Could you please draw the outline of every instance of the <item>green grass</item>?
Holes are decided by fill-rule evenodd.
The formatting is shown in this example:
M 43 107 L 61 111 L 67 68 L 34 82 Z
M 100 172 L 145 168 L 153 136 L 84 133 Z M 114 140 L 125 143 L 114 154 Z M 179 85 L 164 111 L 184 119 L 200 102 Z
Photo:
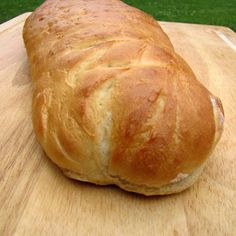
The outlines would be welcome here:
M 38 6 L 45 1 L 41 0 L 0 0 L 0 23 L 4 22 L 8 20 L 25 12 L 32 11 Z
M 125 2 L 131 5 L 141 9 L 154 16 L 156 19 L 166 21 L 184 22 L 227 26 L 236 31 L 236 0 L 145 0 L 125 0 Z M 34 9 L 44 1 L 42 0 L 0 0 L 0 23 L 8 20 L 18 15 L 28 11 L 32 11 Z
M 131 5 L 135 6 L 152 15 L 157 19 L 165 21 L 185 22 L 194 23 L 216 25 L 221 25 L 229 27 L 235 31 L 236 31 L 236 0 L 155 0 L 151 1 L 137 0 L 125 0 L 125 2 Z

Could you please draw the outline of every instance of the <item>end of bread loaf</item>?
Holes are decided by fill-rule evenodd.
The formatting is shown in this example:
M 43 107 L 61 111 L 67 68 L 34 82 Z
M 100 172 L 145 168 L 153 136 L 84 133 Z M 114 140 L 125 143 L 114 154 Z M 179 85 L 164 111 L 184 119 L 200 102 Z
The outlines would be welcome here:
M 188 188 L 196 182 L 201 174 L 207 162 L 207 157 L 205 161 L 197 167 L 190 173 L 184 173 L 180 172 L 172 179 L 167 183 L 161 186 L 155 186 L 144 184 L 137 184 L 130 182 L 121 176 L 111 175 L 107 170 L 105 177 L 97 179 L 91 179 L 91 176 L 66 169 L 62 168 L 64 175 L 70 178 L 78 180 L 85 182 L 92 182 L 99 185 L 109 185 L 114 184 L 125 190 L 132 192 L 139 193 L 147 196 L 158 195 L 166 195 L 180 192 Z M 223 131 L 224 113 L 222 105 L 220 101 L 216 96 L 210 95 L 210 100 L 212 104 L 212 108 L 214 116 L 215 126 L 215 133 L 213 147 L 217 144 L 220 138 Z M 212 147 L 211 152 L 207 155 L 210 155 L 213 150 Z

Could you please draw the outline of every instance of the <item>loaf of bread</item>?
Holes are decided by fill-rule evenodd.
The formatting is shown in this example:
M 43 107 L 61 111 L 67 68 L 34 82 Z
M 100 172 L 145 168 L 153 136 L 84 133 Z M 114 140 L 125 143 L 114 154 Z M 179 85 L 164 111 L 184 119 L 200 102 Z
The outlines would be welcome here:
M 196 78 L 189 66 L 175 51 L 169 39 L 160 26 L 151 16 L 118 0 L 47 0 L 26 19 L 23 35 L 28 55 L 33 85 L 32 118 L 37 139 L 50 159 L 60 167 L 66 176 L 76 179 L 103 185 L 114 184 L 126 190 L 148 195 L 158 195 L 174 193 L 186 189 L 197 179 L 203 168 L 205 162 L 221 136 L 224 117 L 223 110 L 220 100 L 209 92 Z

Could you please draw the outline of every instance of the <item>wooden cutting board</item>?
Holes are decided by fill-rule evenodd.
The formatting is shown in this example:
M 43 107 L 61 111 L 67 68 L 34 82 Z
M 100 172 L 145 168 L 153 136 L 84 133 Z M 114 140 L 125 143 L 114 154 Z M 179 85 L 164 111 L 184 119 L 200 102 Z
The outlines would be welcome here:
M 225 111 L 225 129 L 221 140 L 209 161 L 200 179 L 193 187 L 182 193 L 175 195 L 163 197 L 147 197 L 126 192 L 114 187 L 102 187 L 70 180 L 63 176 L 61 172 L 45 155 L 35 139 L 31 122 L 31 84 L 28 69 L 27 58 L 22 39 L 22 28 L 28 13 L 20 16 L 0 26 L 0 235 L 109 235 L 113 236 L 134 235 L 171 235 L 175 236 L 192 235 L 200 236 L 209 235 L 236 235 L 236 34 L 228 28 L 213 26 L 161 22 L 162 27 L 169 36 L 176 49 L 190 65 L 199 79 L 208 89 L 221 98 Z

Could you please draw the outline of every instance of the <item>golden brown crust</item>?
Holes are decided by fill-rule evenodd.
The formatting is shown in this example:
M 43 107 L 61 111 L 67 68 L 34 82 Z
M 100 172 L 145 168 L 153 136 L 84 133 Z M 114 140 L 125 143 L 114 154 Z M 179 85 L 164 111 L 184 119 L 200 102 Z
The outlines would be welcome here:
M 113 183 L 123 187 L 118 183 L 121 179 L 132 185 L 144 185 L 150 188 L 158 189 L 170 183 L 179 173 L 190 174 L 202 165 L 218 140 L 215 137 L 217 132 L 220 136 L 223 124 L 217 117 L 223 116 L 222 103 L 197 81 L 192 71 L 180 56 L 176 54 L 171 43 L 156 21 L 148 15 L 117 0 L 95 0 L 91 1 L 75 0 L 48 0 L 33 13 L 27 20 L 24 27 L 24 40 L 29 58 L 34 89 L 33 96 L 33 123 L 37 138 L 49 157 L 62 168 L 69 170 L 87 178 L 91 182 L 107 184 Z M 137 187 L 134 191 L 144 193 Z M 215 109 L 211 98 L 215 98 Z

